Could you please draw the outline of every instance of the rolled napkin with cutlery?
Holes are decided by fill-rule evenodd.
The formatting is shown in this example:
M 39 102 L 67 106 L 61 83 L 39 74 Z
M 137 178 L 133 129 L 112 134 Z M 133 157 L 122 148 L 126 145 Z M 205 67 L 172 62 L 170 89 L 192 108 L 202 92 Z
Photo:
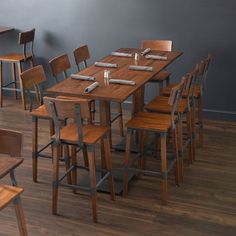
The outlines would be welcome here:
M 167 60 L 167 56 L 153 55 L 146 55 L 145 58 L 148 59 L 161 60 Z
M 99 86 L 99 83 L 98 82 L 94 82 L 94 83 L 85 88 L 84 93 L 89 93 L 95 89 L 95 88 Z
M 132 54 L 130 53 L 114 52 L 111 53 L 112 56 L 125 57 L 132 57 Z
M 151 50 L 152 49 L 148 48 L 146 49 L 140 53 L 143 57 L 144 56 L 150 52 Z
M 118 84 L 131 85 L 135 85 L 136 84 L 135 81 L 127 80 L 114 79 L 110 79 L 109 82 L 109 83 Z
M 73 79 L 80 80 L 91 81 L 95 81 L 96 80 L 95 77 L 83 75 L 75 74 L 71 74 L 71 78 Z
M 146 71 L 153 71 L 153 67 L 148 66 L 144 66 L 130 65 L 129 68 L 129 70 Z
M 116 68 L 119 66 L 117 64 L 109 63 L 99 62 L 95 62 L 95 66 L 102 67 Z

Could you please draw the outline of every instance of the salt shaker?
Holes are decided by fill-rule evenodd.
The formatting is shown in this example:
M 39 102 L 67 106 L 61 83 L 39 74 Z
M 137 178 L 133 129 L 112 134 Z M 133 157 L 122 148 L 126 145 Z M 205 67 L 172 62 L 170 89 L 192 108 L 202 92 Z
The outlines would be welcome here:
M 138 61 L 139 59 L 139 54 L 137 53 L 135 53 L 134 56 L 135 61 Z

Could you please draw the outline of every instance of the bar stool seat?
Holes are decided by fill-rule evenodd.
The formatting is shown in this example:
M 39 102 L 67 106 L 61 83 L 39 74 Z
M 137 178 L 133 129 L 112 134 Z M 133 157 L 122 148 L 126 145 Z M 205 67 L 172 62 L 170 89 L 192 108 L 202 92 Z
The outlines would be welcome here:
M 105 126 L 88 125 L 84 125 L 82 130 L 83 136 L 83 140 L 85 144 L 93 144 L 95 143 L 104 136 L 106 135 L 106 134 L 109 130 L 109 128 Z M 69 142 L 73 144 L 77 144 L 79 139 L 77 129 L 77 125 L 76 123 L 72 123 L 67 125 L 60 130 L 60 138 L 62 142 Z M 56 135 L 54 135 L 51 137 L 54 141 L 56 139 Z
M 24 190 L 22 188 L 6 185 L 0 185 L 0 209 L 2 209 L 6 206 L 22 193 Z
M 168 104 L 168 100 L 169 98 L 165 96 L 156 96 L 151 102 L 146 105 L 145 104 L 145 109 L 150 111 L 159 112 L 170 113 L 172 109 L 172 107 Z M 176 109 L 176 112 L 180 112 L 182 113 L 186 112 L 187 108 L 187 103 L 186 99 L 182 99 L 180 103 L 180 105 L 179 103 Z
M 42 117 L 43 118 L 48 118 L 48 119 L 50 118 L 45 106 L 46 105 L 42 105 L 37 108 L 31 111 L 31 116 L 36 116 L 40 118 Z
M 138 130 L 140 129 L 144 130 L 143 129 L 156 132 L 168 132 L 171 126 L 171 119 L 170 115 L 164 114 L 159 114 L 147 112 L 139 112 L 135 114 L 135 117 L 128 121 L 126 125 L 127 127 Z M 174 117 L 175 121 L 177 121 L 177 116 Z
M 0 56 L 0 60 L 3 62 L 22 62 L 26 60 L 28 60 L 33 57 L 31 56 L 33 55 L 29 54 L 25 55 L 27 56 L 22 55 L 22 53 L 7 53 L 9 54 L 1 55 Z

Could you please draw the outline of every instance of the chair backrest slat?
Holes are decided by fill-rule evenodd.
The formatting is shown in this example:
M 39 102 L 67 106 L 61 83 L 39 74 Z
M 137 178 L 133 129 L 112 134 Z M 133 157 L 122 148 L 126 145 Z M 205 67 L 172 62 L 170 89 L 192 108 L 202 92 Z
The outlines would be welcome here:
M 55 104 L 55 106 L 57 114 L 58 119 L 62 120 L 70 118 L 75 119 L 76 117 L 75 106 L 76 104 L 80 104 L 81 114 L 81 118 L 82 120 L 86 120 L 89 124 L 91 121 L 91 115 L 88 100 L 84 99 L 68 97 L 53 98 L 51 97 L 44 97 L 44 103 L 46 107 L 46 108 L 51 116 L 53 115 L 49 105 L 49 102 L 51 102 Z
M 6 154 L 13 157 L 19 157 L 21 156 L 22 148 L 22 134 L 19 132 L 6 129 L 0 129 L 0 153 L 2 154 Z
M 57 78 L 59 74 L 63 73 L 64 75 L 64 79 L 67 76 L 66 73 L 67 70 L 70 69 L 71 66 L 68 55 L 67 54 L 63 54 L 61 55 L 56 57 L 49 61 L 49 64 L 51 68 L 53 76 L 55 77 L 56 81 L 58 80 Z
M 141 47 L 144 48 L 151 48 L 152 50 L 167 51 L 172 51 L 173 45 L 172 41 L 170 40 L 143 40 L 142 43 Z
M 80 71 L 80 66 L 78 65 L 83 62 L 85 67 L 87 67 L 87 61 L 90 57 L 90 55 L 89 50 L 87 45 L 84 45 L 80 47 L 75 49 L 73 52 L 76 64 L 79 71 Z
M 33 29 L 31 30 L 19 33 L 19 44 L 22 45 L 23 45 L 23 54 L 26 60 L 28 57 L 32 57 L 34 56 L 34 52 L 33 50 L 35 34 L 35 29 Z M 27 45 L 30 45 L 31 43 L 30 51 L 29 49 L 27 54 Z
M 45 72 L 42 65 L 38 65 L 22 72 L 21 77 L 22 81 L 23 89 L 30 89 L 35 88 L 33 87 L 42 83 L 47 80 L 46 77 Z

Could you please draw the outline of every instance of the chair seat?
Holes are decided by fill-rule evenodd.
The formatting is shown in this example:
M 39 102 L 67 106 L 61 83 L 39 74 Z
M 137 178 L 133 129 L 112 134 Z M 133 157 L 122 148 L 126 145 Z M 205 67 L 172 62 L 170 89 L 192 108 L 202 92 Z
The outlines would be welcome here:
M 100 139 L 106 135 L 106 134 L 109 130 L 109 128 L 105 126 L 88 125 L 84 125 L 83 128 L 83 142 L 86 144 L 94 144 Z M 77 124 L 73 123 L 71 123 L 61 129 L 60 135 L 60 139 L 65 142 L 76 144 L 78 143 L 78 139 Z M 52 139 L 55 139 L 56 136 L 54 135 L 53 134 Z
M 171 116 L 167 114 L 160 114 L 148 112 L 139 112 L 135 114 L 135 115 L 132 119 L 127 122 L 126 126 L 129 128 L 139 130 L 143 130 L 159 132 L 164 133 L 168 132 L 171 127 Z M 176 121 L 177 120 L 177 116 L 175 116 Z
M 169 84 L 169 85 L 165 87 L 160 90 L 160 94 L 165 96 L 169 96 L 172 88 L 178 85 L 177 83 L 172 83 L 174 84 Z M 199 85 L 195 85 L 194 88 L 194 97 L 198 97 L 201 96 L 201 92 L 200 87 Z M 187 93 L 186 90 L 183 94 L 183 97 L 185 98 L 187 97 Z
M 18 196 L 24 191 L 22 188 L 12 186 L 4 185 L 0 185 L 0 209 L 2 209 Z
M 50 118 L 50 117 L 46 109 L 45 105 L 42 105 L 37 108 L 31 111 L 33 112 L 30 113 L 32 117 L 33 116 L 44 118 Z
M 1 162 L 0 160 L 0 178 L 4 177 L 6 175 L 12 170 L 14 169 L 22 163 L 24 159 L 19 157 L 8 157 L 10 156 L 4 157 L 4 156 L 0 158 Z
M 171 73 L 165 70 L 164 70 L 162 71 L 161 71 L 150 80 L 150 82 L 160 82 L 164 81 L 170 77 Z
M 25 59 L 24 55 L 22 53 L 8 53 L 10 54 L 0 55 L 0 61 L 11 62 L 20 62 L 25 60 L 28 59 L 32 58 L 32 55 L 29 54 Z
M 172 109 L 172 108 L 168 103 L 169 98 L 165 96 L 157 96 L 149 103 L 145 106 L 145 109 L 149 111 L 165 113 L 171 113 Z M 176 109 L 176 112 L 180 112 L 182 113 L 186 112 L 187 108 L 187 101 L 186 99 L 182 99 L 180 104 L 179 105 Z

